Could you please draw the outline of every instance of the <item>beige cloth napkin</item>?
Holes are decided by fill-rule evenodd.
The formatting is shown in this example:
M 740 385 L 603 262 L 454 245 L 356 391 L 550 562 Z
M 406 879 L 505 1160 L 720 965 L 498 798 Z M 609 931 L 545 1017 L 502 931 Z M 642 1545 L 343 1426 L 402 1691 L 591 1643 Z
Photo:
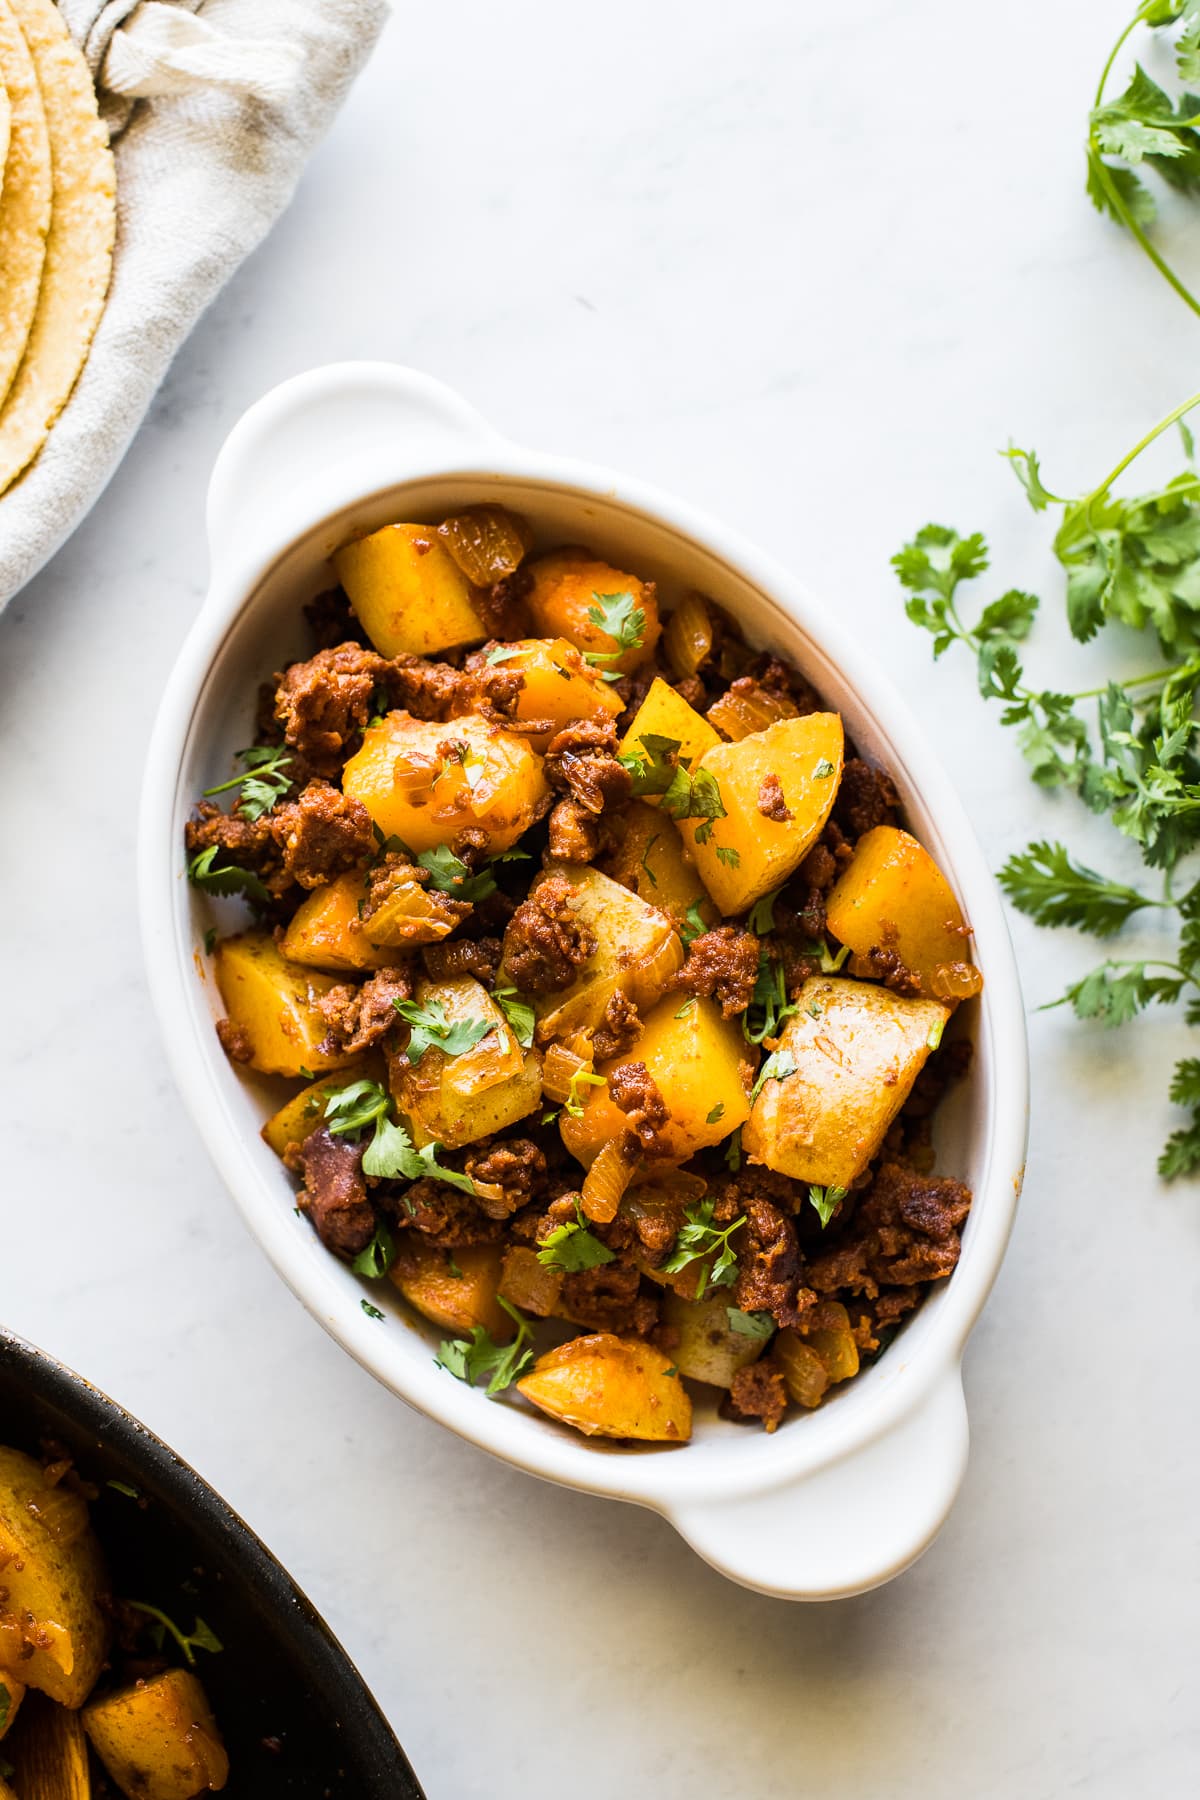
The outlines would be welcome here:
M 201 8 L 195 0 L 59 0 L 60 10 L 93 71 L 116 157 L 118 228 L 111 290 L 89 358 L 74 392 L 36 462 L 0 501 L 0 608 L 41 568 L 95 502 L 131 440 L 175 352 L 210 301 L 289 203 L 308 155 L 327 129 L 388 16 L 388 0 L 208 0 Z

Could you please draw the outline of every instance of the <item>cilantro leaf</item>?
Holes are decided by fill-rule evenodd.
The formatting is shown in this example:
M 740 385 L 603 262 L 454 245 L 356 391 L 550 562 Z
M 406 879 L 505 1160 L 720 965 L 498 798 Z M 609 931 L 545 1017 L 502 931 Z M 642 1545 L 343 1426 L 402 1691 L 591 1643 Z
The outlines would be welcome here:
M 1115 933 L 1138 911 L 1161 903 L 1124 884 L 1110 880 L 1071 858 L 1064 844 L 1042 841 L 1030 844 L 1024 852 L 1013 855 L 998 875 L 1001 885 L 1018 909 L 1044 926 L 1072 925 L 1102 937 Z
M 223 1645 L 203 1619 L 197 1617 L 190 1633 L 184 1633 L 165 1612 L 153 1605 L 129 1599 L 125 1604 L 153 1619 L 161 1630 L 170 1635 L 178 1645 L 189 1668 L 196 1665 L 195 1650 L 202 1649 L 210 1653 L 220 1653 L 223 1649 Z
M 742 1032 L 749 1043 L 761 1044 L 765 1039 L 777 1036 L 784 1019 L 797 1012 L 797 1003 L 788 1000 L 783 962 L 766 943 L 760 945 L 758 969 L 750 1003 L 742 1017 Z
M 563 1108 L 570 1117 L 582 1118 L 584 1109 L 584 1102 L 579 1090 L 586 1086 L 604 1086 L 607 1079 L 584 1066 L 574 1071 L 568 1083 L 568 1093 Z
M 680 928 L 680 936 L 684 945 L 689 946 L 697 937 L 707 934 L 709 927 L 700 910 L 701 902 L 692 902 L 687 911 L 686 921 Z
M 847 1189 L 832 1184 L 827 1186 L 814 1185 L 810 1186 L 808 1198 L 820 1218 L 823 1231 L 827 1227 L 834 1213 L 847 1194 Z
M 1079 1019 L 1093 1019 L 1108 1027 L 1116 1027 L 1127 1023 L 1150 1004 L 1173 1002 L 1179 998 L 1184 985 L 1183 976 L 1152 976 L 1147 973 L 1147 964 L 1143 962 L 1120 963 L 1109 961 L 1068 987 L 1064 995 L 1057 1001 L 1049 1003 L 1050 1008 L 1069 1003 Z
M 433 999 L 423 1006 L 413 1001 L 393 1000 L 394 1009 L 412 1026 L 405 1054 L 410 1064 L 418 1065 L 429 1048 L 435 1048 L 448 1057 L 456 1057 L 469 1051 L 495 1028 L 490 1020 L 471 1018 L 451 1022 L 446 1018 L 445 1005 L 441 1000 Z
M 671 1254 L 661 1266 L 663 1274 L 680 1273 L 697 1261 L 708 1265 L 702 1272 L 697 1295 L 701 1295 L 711 1288 L 733 1286 L 737 1276 L 737 1255 L 730 1242 L 732 1235 L 745 1221 L 744 1213 L 724 1230 L 713 1225 L 715 1200 L 706 1199 L 684 1209 L 684 1221 Z
M 545 1266 L 569 1272 L 579 1272 L 608 1264 L 614 1260 L 614 1252 L 590 1231 L 577 1202 L 575 1221 L 568 1221 L 556 1227 L 542 1242 L 537 1252 L 538 1261 Z
M 636 741 L 645 752 L 644 756 L 635 751 L 624 754 L 618 759 L 631 776 L 633 797 L 665 794 L 674 779 L 679 753 L 682 747 L 681 740 L 655 733 L 644 733 Z
M 776 1321 L 768 1311 L 747 1312 L 729 1305 L 726 1309 L 727 1320 L 730 1330 L 756 1341 L 764 1341 L 772 1336 L 776 1328 Z
M 363 1155 L 363 1172 L 372 1178 L 418 1180 L 424 1178 L 438 1179 L 473 1195 L 474 1183 L 465 1174 L 445 1168 L 436 1161 L 440 1143 L 427 1144 L 417 1151 L 405 1126 L 390 1119 L 391 1095 L 377 1083 L 364 1079 L 342 1089 L 330 1090 L 326 1096 L 325 1118 L 331 1134 L 357 1136 L 373 1124 L 374 1134 Z
M 588 652 L 585 659 L 591 665 L 616 662 L 626 651 L 640 648 L 644 639 L 646 620 L 644 610 L 636 605 L 633 594 L 627 591 L 613 594 L 592 593 L 593 604 L 588 607 L 587 616 L 590 622 L 601 629 L 614 641 L 616 648 L 610 652 Z
M 747 915 L 746 928 L 760 936 L 767 935 L 775 929 L 774 906 L 782 891 L 782 884 L 764 895 L 752 905 Z
M 521 998 L 514 987 L 493 989 L 492 998 L 499 1007 L 512 1030 L 520 1046 L 524 1049 L 532 1048 L 536 1016 L 533 1007 Z
M 506 1346 L 498 1344 L 484 1326 L 475 1327 L 469 1338 L 442 1341 L 436 1361 L 451 1374 L 471 1385 L 486 1376 L 488 1380 L 486 1395 L 492 1396 L 504 1390 L 523 1375 L 533 1363 L 531 1322 L 502 1296 L 498 1296 L 498 1304 L 515 1322 L 517 1331 L 512 1343 Z
M 244 765 L 244 772 L 204 790 L 205 798 L 236 788 L 241 790 L 234 809 L 250 821 L 254 821 L 273 808 L 279 800 L 294 784 L 294 778 L 289 772 L 293 764 L 292 752 L 285 745 L 277 746 L 255 746 L 235 752 Z
M 766 1058 L 759 1072 L 751 1092 L 751 1103 L 756 1100 L 766 1082 L 773 1079 L 782 1082 L 797 1072 L 798 1065 L 789 1051 L 777 1049 Z
M 387 1273 L 396 1259 L 397 1249 L 394 1236 L 385 1224 L 379 1223 L 368 1245 L 350 1263 L 352 1271 L 368 1279 L 382 1279 Z
M 267 902 L 271 899 L 270 892 L 255 873 L 229 861 L 217 866 L 217 857 L 222 854 L 221 846 L 215 844 L 207 847 L 189 861 L 187 871 L 189 881 L 210 895 L 219 896 L 243 895 L 248 899 Z

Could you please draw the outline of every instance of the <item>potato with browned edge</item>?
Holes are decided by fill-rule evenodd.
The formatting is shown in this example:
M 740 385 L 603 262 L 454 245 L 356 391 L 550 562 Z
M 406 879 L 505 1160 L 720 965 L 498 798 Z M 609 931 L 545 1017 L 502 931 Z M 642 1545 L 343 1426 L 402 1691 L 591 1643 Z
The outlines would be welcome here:
M 772 1059 L 772 1074 L 763 1082 L 743 1131 L 742 1148 L 749 1160 L 811 1184 L 848 1189 L 874 1158 L 930 1053 L 939 1043 L 950 1009 L 940 1002 L 899 996 L 876 984 L 843 977 L 812 977 L 800 988 L 796 1013 L 787 1020 Z
M 925 994 L 950 1002 L 970 996 L 982 986 L 982 978 L 965 957 L 970 931 L 952 889 L 929 852 L 907 832 L 882 824 L 865 833 L 856 844 L 852 858 L 825 900 L 829 930 L 856 954 L 865 957 L 876 947 L 896 952 L 902 964 L 918 978 Z
M 535 748 L 542 752 L 555 732 L 580 720 L 608 723 L 622 711 L 623 703 L 611 684 L 605 681 L 600 671 L 587 663 L 579 649 L 564 637 L 520 640 L 500 645 L 487 653 L 479 652 L 465 665 L 469 672 L 497 666 L 521 676 L 522 683 L 510 716 L 525 725 L 541 724 L 545 729 L 525 733 Z
M 40 1464 L 18 1449 L 0 1447 L 0 1666 L 19 1666 L 23 1683 L 74 1709 L 85 1701 L 106 1659 L 109 1635 L 107 1619 L 98 1601 L 107 1586 L 100 1547 L 90 1525 L 85 1500 L 73 1491 L 50 1485 Z
M 724 816 L 681 821 L 680 830 L 714 903 L 727 915 L 743 911 L 794 873 L 823 830 L 836 797 L 843 767 L 844 739 L 841 719 L 836 713 L 811 713 L 800 718 L 783 720 L 734 743 L 723 743 L 701 755 L 695 779 L 706 778 L 716 784 Z
M 335 977 L 286 960 L 269 931 L 255 929 L 220 941 L 214 952 L 215 975 L 230 1027 L 250 1055 L 240 1059 L 258 1071 L 292 1077 L 344 1067 L 354 1059 L 348 1052 L 322 1048 L 329 1027 L 316 1004 L 337 985 Z
M 411 1306 L 442 1329 L 459 1334 L 469 1333 L 479 1326 L 485 1327 L 496 1341 L 504 1342 L 513 1334 L 512 1320 L 496 1300 L 501 1278 L 502 1253 L 499 1245 L 489 1243 L 458 1247 L 452 1252 L 440 1248 L 415 1231 L 402 1233 L 396 1258 L 389 1272 L 390 1279 Z
M 173 1669 L 137 1681 L 89 1703 L 82 1714 L 85 1729 L 95 1751 L 113 1781 L 130 1800 L 191 1800 L 205 1792 L 223 1790 L 229 1775 L 229 1759 L 201 1682 L 187 1670 Z
M 552 1417 L 590 1436 L 594 1435 L 668 1443 L 684 1443 L 691 1437 L 692 1403 L 669 1357 L 641 1339 L 626 1339 L 604 1332 L 578 1337 L 547 1352 L 516 1386 L 523 1396 Z

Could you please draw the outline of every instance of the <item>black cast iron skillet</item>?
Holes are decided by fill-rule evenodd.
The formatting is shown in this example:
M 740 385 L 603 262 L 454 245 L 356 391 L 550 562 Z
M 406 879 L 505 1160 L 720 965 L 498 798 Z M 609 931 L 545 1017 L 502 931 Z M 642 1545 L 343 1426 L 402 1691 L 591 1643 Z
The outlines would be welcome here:
M 249 1528 L 186 1463 L 130 1415 L 60 1362 L 0 1329 L 0 1441 L 35 1453 L 47 1436 L 67 1445 L 82 1475 L 101 1489 L 91 1511 L 118 1594 L 157 1605 L 190 1629 L 194 1614 L 202 1617 L 225 1646 L 221 1654 L 198 1653 L 198 1668 L 224 1736 L 231 1764 L 226 1800 L 424 1800 L 409 1763 L 364 1683 L 311 1604 Z M 106 1483 L 113 1481 L 138 1489 L 141 1504 Z

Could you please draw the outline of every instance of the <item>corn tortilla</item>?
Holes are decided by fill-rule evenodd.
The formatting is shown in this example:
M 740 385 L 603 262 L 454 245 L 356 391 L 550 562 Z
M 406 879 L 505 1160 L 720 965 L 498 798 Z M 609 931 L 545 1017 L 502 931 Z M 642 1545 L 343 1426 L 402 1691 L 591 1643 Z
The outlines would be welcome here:
M 0 79 L 0 199 L 2 199 L 4 176 L 9 144 L 10 112 L 7 90 Z
M 36 307 L 45 254 L 45 241 L 50 221 L 52 182 L 49 142 L 41 96 L 30 53 L 7 0 L 0 0 L 0 81 L 5 89 L 9 114 L 9 139 L 0 199 L 0 402 L 7 394 L 24 353 Z
M 68 398 L 84 362 L 103 307 L 110 276 L 116 217 L 114 168 L 88 68 L 73 43 L 52 0 L 7 0 L 29 47 L 41 92 L 51 149 L 53 201 L 41 286 L 24 356 L 0 412 L 0 493 L 13 482 L 37 453 Z

